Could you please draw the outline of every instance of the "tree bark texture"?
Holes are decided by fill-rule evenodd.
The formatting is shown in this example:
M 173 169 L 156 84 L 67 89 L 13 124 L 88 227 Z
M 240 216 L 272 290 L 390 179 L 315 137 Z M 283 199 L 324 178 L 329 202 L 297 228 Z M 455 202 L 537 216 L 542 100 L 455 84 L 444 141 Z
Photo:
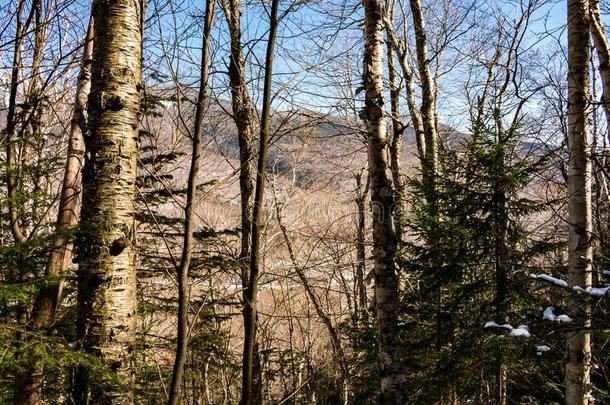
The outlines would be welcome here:
M 396 237 L 398 245 L 402 244 L 404 215 L 405 191 L 404 182 L 402 177 L 400 160 L 402 135 L 405 128 L 400 119 L 400 111 L 399 88 L 397 81 L 393 47 L 388 43 L 386 48 L 387 56 L 388 80 L 389 79 L 392 128 L 392 140 L 390 144 L 390 163 L 395 195 L 394 211 L 393 211 Z M 392 9 L 389 18 L 392 23 L 394 14 Z
M 589 32 L 591 21 L 588 2 L 580 0 L 568 0 L 568 141 L 569 155 L 568 178 L 568 220 L 569 226 L 568 243 L 568 283 L 570 287 L 577 285 L 584 288 L 591 286 L 592 276 L 592 255 L 591 238 L 592 226 L 591 183 L 591 162 L 590 158 L 591 136 L 588 122 L 590 85 L 589 70 L 589 51 L 590 37 Z M 565 367 L 566 405 L 583 405 L 589 403 L 591 356 L 591 333 L 585 329 L 590 326 L 590 308 L 581 300 L 574 299 L 571 303 L 571 311 L 582 324 L 579 329 L 568 332 L 566 342 Z
M 365 107 L 360 114 L 366 125 L 367 133 L 369 172 L 371 188 L 371 204 L 372 210 L 375 287 L 379 374 L 381 389 L 379 402 L 385 404 L 402 404 L 406 402 L 405 384 L 406 380 L 401 366 L 400 343 L 397 326 L 398 306 L 398 279 L 395 268 L 396 238 L 392 218 L 394 196 L 387 158 L 388 138 L 386 132 L 386 120 L 384 114 L 383 53 L 383 12 L 380 0 L 365 0 L 364 4 L 365 18 L 365 42 L 363 84 L 365 91 Z
M 240 186 L 241 220 L 241 245 L 238 260 L 238 264 L 241 274 L 244 302 L 246 298 L 246 290 L 248 286 L 248 278 L 250 254 L 252 225 L 252 201 L 254 188 L 253 175 L 254 150 L 253 146 L 254 130 L 254 114 L 255 110 L 248 89 L 245 74 L 245 65 L 241 40 L 241 14 L 239 0 L 228 0 L 228 4 L 222 1 L 222 4 L 230 34 L 230 59 L 228 71 L 232 100 L 232 115 L 237 129 L 240 160 L 239 182 Z M 253 404 L 262 404 L 262 376 L 254 373 L 252 384 L 253 398 Z M 260 361 L 258 354 L 258 345 L 254 344 L 254 361 Z M 249 315 L 243 311 L 244 323 Z
M 589 0 L 590 10 L 590 29 L 594 45 L 597 52 L 598 60 L 598 69 L 602 83 L 602 101 L 604 110 L 606 117 L 606 134 L 610 143 L 610 46 L 601 17 L 600 4 L 600 0 Z
M 438 170 L 438 151 L 439 143 L 437 127 L 436 110 L 436 96 L 435 83 L 431 72 L 430 61 L 428 57 L 427 42 L 427 36 L 424 16 L 422 6 L 420 0 L 410 0 L 410 5 L 413 17 L 413 23 L 415 34 L 417 62 L 420 75 L 421 85 L 421 107 L 422 123 L 424 131 L 425 147 L 425 157 L 423 166 L 424 181 L 428 196 L 429 204 L 434 205 L 434 197 L 436 177 Z
M 242 276 L 245 288 L 247 277 L 247 263 L 249 259 L 252 216 L 252 208 L 253 180 L 252 167 L 254 159 L 253 139 L 254 127 L 254 108 L 249 94 L 245 77 L 245 66 L 241 41 L 240 10 L 239 0 L 229 0 L 229 4 L 223 6 L 231 38 L 229 76 L 232 99 L 232 109 L 233 119 L 237 127 L 240 156 L 240 182 L 241 204 L 241 225 L 242 229 L 240 257 L 241 266 L 244 270 Z
M 78 282 L 78 309 L 77 330 L 79 343 L 86 352 L 98 358 L 100 370 L 95 373 L 80 367 L 77 371 L 75 386 L 75 399 L 77 403 L 129 404 L 133 402 L 134 347 L 136 328 L 136 299 L 134 213 L 138 127 L 140 110 L 142 23 L 143 4 L 138 1 L 112 1 L 95 0 L 92 8 L 95 22 L 91 93 L 89 97 L 89 134 L 85 137 L 86 155 L 83 177 L 83 199 L 79 232 L 77 240 Z
M 409 112 L 411 120 L 411 125 L 415 133 L 415 137 L 419 160 L 423 167 L 426 154 L 426 146 L 424 126 L 421 112 L 416 102 L 414 85 L 414 77 L 413 72 L 409 64 L 409 54 L 407 44 L 407 40 L 403 39 L 401 44 L 395 36 L 392 20 L 389 15 L 384 20 L 388 45 L 396 52 L 405 83 L 406 97 Z

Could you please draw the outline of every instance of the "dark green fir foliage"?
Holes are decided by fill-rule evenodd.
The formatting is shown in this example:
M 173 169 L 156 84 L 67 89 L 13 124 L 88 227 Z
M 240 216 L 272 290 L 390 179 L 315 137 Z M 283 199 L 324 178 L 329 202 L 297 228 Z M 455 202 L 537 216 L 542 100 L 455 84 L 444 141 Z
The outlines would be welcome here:
M 351 396 L 350 399 L 354 403 L 365 403 L 371 398 L 375 398 L 380 389 L 378 376 L 377 363 L 376 332 L 375 321 L 367 309 L 365 308 L 360 311 L 352 315 L 351 319 L 347 319 L 339 325 L 339 330 L 341 335 L 345 336 L 345 342 L 353 353 L 353 360 L 350 366 L 350 371 L 353 376 L 353 380 L 350 391 Z
M 70 311 L 69 305 L 58 308 L 57 320 L 48 329 L 34 331 L 28 326 L 33 304 L 40 287 L 57 284 L 59 279 L 44 276 L 50 253 L 54 240 L 61 236 L 71 238 L 73 232 L 54 232 L 54 205 L 56 201 L 57 178 L 61 177 L 66 150 L 61 147 L 65 137 L 60 133 L 38 131 L 39 125 L 27 124 L 27 117 L 38 116 L 30 112 L 34 107 L 41 109 L 45 104 L 41 101 L 34 104 L 19 105 L 17 116 L 18 125 L 14 147 L 19 153 L 19 165 L 8 170 L 5 159 L 0 159 L 0 291 L 0 403 L 12 403 L 15 372 L 31 365 L 32 361 L 43 362 L 47 371 L 43 394 L 52 402 L 61 396 L 69 388 L 65 376 L 71 363 L 78 361 L 78 354 L 69 348 L 68 343 L 73 341 L 74 325 L 66 318 Z M 17 190 L 10 202 L 14 205 L 18 224 L 25 237 L 22 241 L 15 240 L 12 235 L 8 211 L 9 200 L 6 191 L 7 173 L 16 178 Z M 72 285 L 68 282 L 64 290 L 67 296 L 73 291 Z M 73 273 L 62 276 L 69 281 Z M 0 139 L 5 139 L 5 133 L 0 132 Z
M 498 132 L 481 124 L 470 135 L 458 134 L 453 148 L 443 147 L 440 154 L 440 170 L 433 195 L 435 202 L 432 213 L 427 198 L 431 193 L 419 179 L 411 179 L 410 184 L 412 206 L 408 223 L 412 242 L 405 244 L 402 254 L 403 282 L 404 292 L 401 311 L 404 348 L 411 389 L 423 402 L 432 400 L 439 403 L 456 399 L 487 403 L 493 402 L 498 361 L 507 369 L 509 402 L 526 403 L 532 395 L 534 403 L 551 403 L 560 399 L 561 389 L 548 386 L 549 376 L 541 380 L 540 359 L 536 354 L 535 340 L 509 337 L 506 330 L 483 329 L 484 324 L 490 320 L 515 327 L 540 318 L 539 304 L 531 294 L 532 284 L 527 273 L 535 272 L 542 259 L 558 248 L 551 235 L 534 235 L 530 228 L 549 207 L 549 203 L 536 196 L 536 175 L 548 169 L 549 159 L 543 152 L 530 152 L 525 149 L 522 128 L 516 127 Z M 560 374 L 549 380 L 560 381 Z

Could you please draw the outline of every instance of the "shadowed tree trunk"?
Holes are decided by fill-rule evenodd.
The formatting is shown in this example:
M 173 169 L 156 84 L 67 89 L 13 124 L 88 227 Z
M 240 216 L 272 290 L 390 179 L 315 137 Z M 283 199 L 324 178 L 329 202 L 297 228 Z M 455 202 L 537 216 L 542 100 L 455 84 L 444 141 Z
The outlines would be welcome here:
M 386 121 L 384 116 L 383 51 L 383 14 L 381 2 L 377 0 L 364 0 L 365 24 L 364 33 L 365 41 L 363 84 L 365 92 L 365 107 L 360 114 L 366 125 L 367 133 L 369 172 L 371 188 L 371 202 L 373 226 L 373 254 L 374 258 L 375 290 L 379 373 L 381 390 L 379 402 L 383 404 L 402 404 L 406 402 L 405 384 L 406 380 L 400 362 L 400 343 L 397 326 L 398 306 L 398 281 L 394 261 L 396 250 L 396 238 L 392 220 L 393 190 L 387 158 L 388 139 L 386 132 Z
M 143 4 L 138 1 L 109 2 L 94 0 L 92 12 L 95 23 L 91 93 L 89 97 L 89 134 L 85 137 L 86 155 L 83 177 L 83 199 L 80 226 L 77 239 L 78 283 L 78 307 L 77 334 L 80 346 L 88 353 L 99 359 L 101 369 L 93 373 L 83 367 L 78 368 L 75 384 L 75 401 L 80 404 L 92 403 L 123 404 L 133 403 L 134 348 L 136 332 L 135 224 L 134 213 L 138 128 L 140 109 Z
M 514 36 L 512 37 L 505 62 L 501 64 L 505 70 L 504 79 L 495 92 L 493 115 L 497 137 L 497 155 L 495 161 L 496 166 L 493 190 L 494 196 L 494 255 L 495 289 L 494 305 L 496 320 L 505 321 L 510 304 L 507 298 L 508 292 L 509 265 L 507 239 L 509 220 L 507 209 L 508 197 L 505 190 L 505 177 L 507 153 L 507 143 L 511 133 L 517 126 L 516 120 L 519 114 L 515 114 L 515 121 L 505 130 L 503 121 L 505 97 L 510 83 L 514 80 L 513 65 L 517 66 L 518 49 L 522 36 L 521 27 L 529 21 L 529 9 L 516 23 Z M 496 382 L 495 395 L 496 405 L 506 405 L 508 400 L 507 389 L 507 368 L 502 346 L 500 345 L 497 350 L 495 366 L 495 376 Z M 487 85 L 480 100 L 478 116 L 480 120 L 483 115 L 483 108 L 486 96 L 489 94 Z M 493 70 L 489 70 L 486 83 L 491 83 Z M 480 128 L 481 122 L 476 122 L 475 127 Z M 498 59 L 501 53 L 499 45 L 497 55 Z M 491 69 L 494 64 L 489 64 Z M 515 111 L 520 111 L 520 106 Z
M 241 42 L 240 9 L 239 0 L 229 0 L 228 4 L 222 3 L 231 38 L 229 73 L 232 101 L 232 116 L 237 128 L 240 153 L 240 181 L 241 203 L 241 224 L 242 228 L 240 258 L 244 288 L 247 283 L 247 263 L 249 259 L 252 209 L 252 195 L 253 191 L 252 168 L 254 156 L 254 150 L 252 145 L 254 128 L 253 121 L 254 108 L 249 94 L 245 77 L 245 66 Z
M 40 329 L 47 328 L 53 320 L 56 308 L 61 298 L 63 283 L 59 277 L 68 269 L 72 252 L 72 245 L 71 238 L 65 233 L 71 230 L 77 225 L 80 208 L 81 180 L 81 170 L 84 154 L 84 142 L 83 137 L 86 132 L 87 125 L 86 108 L 90 88 L 92 52 L 93 46 L 93 21 L 91 18 L 85 39 L 80 73 L 78 79 L 68 141 L 68 150 L 60 198 L 56 227 L 56 231 L 60 233 L 54 240 L 45 275 L 49 280 L 42 285 L 36 297 L 30 320 L 29 327 L 33 329 Z M 43 367 L 36 361 L 31 361 L 32 366 L 22 374 L 16 376 L 15 395 L 15 404 L 40 404 L 42 399 Z
M 568 179 L 568 221 L 569 225 L 568 244 L 568 283 L 570 287 L 577 285 L 585 288 L 591 286 L 592 276 L 592 254 L 591 239 L 592 225 L 590 139 L 588 98 L 590 89 L 589 66 L 590 21 L 589 4 L 580 0 L 568 0 L 568 140 L 569 156 Z M 590 332 L 584 329 L 590 327 L 590 308 L 581 300 L 573 299 L 570 304 L 570 310 L 582 324 L 579 329 L 568 332 L 566 343 L 565 368 L 566 405 L 584 405 L 589 403 L 591 358 L 591 342 Z
M 253 139 L 254 127 L 254 108 L 248 90 L 245 74 L 245 66 L 241 41 L 240 5 L 238 0 L 228 0 L 221 3 L 226 19 L 230 35 L 230 61 L 228 70 L 232 100 L 232 117 L 237 128 L 240 157 L 240 170 L 239 175 L 241 206 L 241 246 L 238 260 L 241 274 L 243 293 L 243 299 L 246 300 L 246 291 L 248 284 L 248 277 L 252 224 L 252 212 L 253 182 L 252 166 L 254 159 Z M 253 404 L 262 404 L 262 380 L 260 374 L 254 373 L 252 382 L 253 398 Z M 259 363 L 258 345 L 254 345 L 254 361 Z M 247 313 L 243 311 L 244 322 L 246 322 Z M 256 366 L 260 369 L 260 365 Z
M 494 243 L 495 291 L 494 303 L 496 319 L 503 321 L 506 317 L 508 273 L 508 261 L 506 256 L 507 248 L 507 233 L 508 227 L 507 206 L 507 196 L 503 187 L 505 183 L 501 177 L 495 179 L 494 190 L 494 201 L 495 207 L 494 220 L 495 232 Z M 495 368 L 495 376 L 496 380 L 495 395 L 497 405 L 506 405 L 507 401 L 507 371 L 502 347 L 498 347 Z M 498 135 L 498 153 L 496 161 L 497 166 L 496 175 L 500 176 L 504 175 L 505 167 L 506 141 L 501 123 L 500 112 L 500 105 L 498 105 L 496 119 Z
M 183 248 L 178 273 L 178 322 L 177 343 L 168 403 L 170 405 L 177 405 L 180 401 L 180 393 L 185 361 L 188 349 L 188 328 L 189 295 L 188 274 L 191 261 L 193 245 L 194 214 L 197 189 L 197 182 L 201 157 L 201 148 L 203 133 L 203 119 L 206 106 L 209 71 L 208 61 L 209 57 L 209 47 L 211 39 L 211 32 L 214 16 L 215 0 L 206 0 L 205 9 L 203 40 L 202 46 L 199 90 L 195 113 L 194 130 L 192 136 L 192 150 L 191 163 L 187 185 L 184 224 Z
M 357 316 L 367 316 L 367 298 L 365 282 L 366 272 L 366 219 L 365 215 L 366 199 L 368 194 L 369 184 L 369 178 L 367 177 L 366 183 L 362 185 L 362 172 L 355 174 L 356 186 L 356 193 L 355 200 L 358 212 L 358 216 L 356 233 L 356 250 L 357 260 L 355 280 L 355 284 L 356 308 L 362 313 Z M 358 313 L 358 310 L 354 311 Z
M 263 103 L 261 115 L 260 142 L 252 221 L 252 237 L 250 257 L 250 270 L 247 287 L 244 292 L 244 344 L 242 366 L 242 386 L 241 405 L 250 405 L 256 402 L 256 396 L 253 391 L 253 367 L 255 359 L 258 279 L 260 268 L 260 247 L 261 229 L 263 225 L 264 192 L 268 151 L 273 64 L 273 57 L 276 34 L 278 23 L 278 12 L 279 0 L 273 0 L 271 6 L 269 34 L 266 53 L 263 98 Z
M 436 107 L 436 84 L 431 72 L 431 61 L 428 54 L 428 43 L 425 17 L 420 0 L 409 0 L 413 20 L 413 24 L 415 36 L 417 64 L 421 83 L 421 113 L 425 144 L 425 156 L 422 163 L 422 176 L 424 193 L 428 206 L 429 215 L 434 221 L 438 221 L 437 180 L 439 173 L 439 138 L 437 126 Z M 447 312 L 444 307 L 442 286 L 439 282 L 435 288 L 436 322 L 437 326 L 436 337 L 436 346 L 439 354 L 454 332 L 447 327 L 445 320 Z M 428 248 L 435 252 L 439 252 L 439 237 L 434 226 L 426 235 Z M 455 387 L 451 385 L 440 389 L 440 395 L 441 401 L 455 403 Z M 442 259 L 441 254 L 434 254 L 430 263 L 431 271 L 437 273 L 441 271 Z

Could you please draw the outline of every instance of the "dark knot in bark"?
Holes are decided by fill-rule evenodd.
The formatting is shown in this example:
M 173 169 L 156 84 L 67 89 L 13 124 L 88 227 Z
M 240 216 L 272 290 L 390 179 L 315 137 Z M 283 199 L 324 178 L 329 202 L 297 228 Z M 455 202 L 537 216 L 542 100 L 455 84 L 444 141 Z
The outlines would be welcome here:
M 121 97 L 117 95 L 102 93 L 100 103 L 100 107 L 105 110 L 119 111 L 125 107 L 125 104 Z
M 129 245 L 130 244 L 129 240 L 124 237 L 119 238 L 114 241 L 113 241 L 109 249 L 109 253 L 113 256 L 117 256 L 123 252 Z

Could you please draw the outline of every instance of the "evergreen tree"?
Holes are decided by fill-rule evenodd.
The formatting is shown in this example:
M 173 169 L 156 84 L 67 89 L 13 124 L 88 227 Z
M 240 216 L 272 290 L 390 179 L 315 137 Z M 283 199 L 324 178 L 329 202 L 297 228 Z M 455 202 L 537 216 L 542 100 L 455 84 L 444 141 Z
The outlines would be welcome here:
M 415 376 L 410 387 L 424 398 L 435 398 L 436 386 L 454 386 L 456 398 L 467 398 L 474 391 L 483 396 L 476 401 L 497 401 L 493 394 L 486 398 L 480 386 L 482 379 L 492 392 L 500 387 L 505 368 L 508 378 L 508 391 L 522 387 L 532 369 L 523 363 L 533 364 L 537 359 L 528 340 L 509 339 L 502 333 L 495 335 L 483 327 L 488 320 L 511 325 L 527 324 L 538 315 L 528 279 L 524 277 L 541 263 L 540 259 L 558 247 L 549 238 L 534 236 L 525 224 L 549 207 L 544 199 L 528 197 L 538 173 L 548 168 L 549 159 L 542 151 L 529 152 L 524 147 L 526 141 L 521 127 L 515 126 L 500 133 L 483 122 L 475 122 L 473 134 L 467 135 L 457 134 L 459 147 L 442 149 L 440 156 L 442 171 L 437 183 L 438 213 L 431 213 L 426 202 L 425 185 L 419 180 L 411 180 L 413 207 L 409 223 L 414 242 L 407 245 L 403 253 L 403 283 L 406 287 L 402 310 L 403 340 L 407 342 L 405 350 L 410 373 Z M 432 249 L 427 241 L 431 236 L 437 242 Z

